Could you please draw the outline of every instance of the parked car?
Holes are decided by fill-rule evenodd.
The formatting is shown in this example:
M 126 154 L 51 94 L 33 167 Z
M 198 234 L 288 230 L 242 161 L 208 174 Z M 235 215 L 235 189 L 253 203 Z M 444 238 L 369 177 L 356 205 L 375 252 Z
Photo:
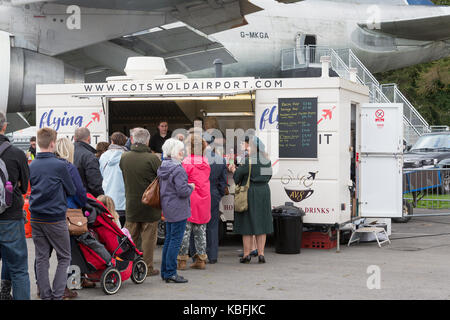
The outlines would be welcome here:
M 428 193 L 446 194 L 450 194 L 450 131 L 444 132 L 435 132 L 422 135 L 413 146 L 409 146 L 404 153 L 404 161 L 403 166 L 404 170 L 403 189 L 404 194 L 411 194 L 413 198 L 413 203 L 405 200 L 403 202 L 404 217 L 392 220 L 395 222 L 408 222 L 413 209 L 421 198 Z M 436 168 L 444 170 L 421 170 L 424 169 L 433 169 Z
M 407 148 L 407 152 L 404 153 L 404 168 L 414 168 L 433 167 L 450 168 L 450 132 L 438 132 L 434 133 L 430 133 L 422 135 L 413 146 Z
M 435 168 L 449 169 L 442 172 L 440 184 L 441 193 L 445 194 L 450 193 L 450 131 L 448 132 L 440 132 L 430 133 L 422 135 L 412 147 L 408 148 L 409 150 L 404 153 L 404 169 L 425 168 L 437 167 Z

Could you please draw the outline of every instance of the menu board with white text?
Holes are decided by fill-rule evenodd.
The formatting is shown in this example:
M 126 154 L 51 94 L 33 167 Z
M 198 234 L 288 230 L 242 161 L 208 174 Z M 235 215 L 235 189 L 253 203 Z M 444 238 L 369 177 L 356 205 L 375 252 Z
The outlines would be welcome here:
M 279 128 L 279 158 L 317 158 L 317 98 L 279 98 L 278 101 L 279 114 L 278 112 Z

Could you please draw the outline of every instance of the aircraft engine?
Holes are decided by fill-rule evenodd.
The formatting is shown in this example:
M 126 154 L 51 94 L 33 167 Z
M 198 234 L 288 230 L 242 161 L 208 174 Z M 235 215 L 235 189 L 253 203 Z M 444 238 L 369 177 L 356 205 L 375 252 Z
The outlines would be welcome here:
M 26 49 L 13 47 L 10 46 L 10 34 L 0 31 L 0 60 L 2 64 L 0 75 L 0 111 L 10 113 L 34 111 L 35 109 L 36 84 L 50 84 L 80 82 L 84 82 L 84 75 L 82 71 L 66 64 L 61 60 L 32 51 Z

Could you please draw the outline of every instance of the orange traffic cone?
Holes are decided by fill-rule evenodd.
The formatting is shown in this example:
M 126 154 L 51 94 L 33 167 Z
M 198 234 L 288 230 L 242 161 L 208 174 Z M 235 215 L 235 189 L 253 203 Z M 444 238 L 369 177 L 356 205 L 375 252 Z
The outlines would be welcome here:
M 24 205 L 23 209 L 25 210 L 26 214 L 26 218 L 27 220 L 25 226 L 25 232 L 26 238 L 31 238 L 32 236 L 32 230 L 30 220 L 29 202 L 29 198 L 31 191 L 30 185 L 29 184 L 27 193 L 24 197 Z

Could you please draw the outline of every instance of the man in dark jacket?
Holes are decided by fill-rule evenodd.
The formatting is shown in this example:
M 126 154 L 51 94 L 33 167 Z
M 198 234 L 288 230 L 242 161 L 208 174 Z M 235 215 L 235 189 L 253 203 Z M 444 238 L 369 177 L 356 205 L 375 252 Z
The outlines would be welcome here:
M 10 181 L 14 187 L 12 205 L 0 214 L 0 253 L 2 261 L 2 292 L 9 297 L 12 286 L 13 292 L 13 298 L 19 300 L 26 300 L 30 299 L 30 283 L 28 269 L 28 253 L 24 228 L 24 216 L 23 209 L 24 201 L 22 195 L 26 193 L 28 188 L 29 174 L 29 169 L 25 153 L 19 149 L 13 146 L 9 146 L 4 152 L 1 158 L 5 163 Z M 0 112 L 0 146 L 4 143 L 9 143 L 8 138 L 4 135 L 7 127 L 6 116 Z
M 219 221 L 220 217 L 219 205 L 222 198 L 224 196 L 227 185 L 227 170 L 224 158 L 215 153 L 211 146 L 214 140 L 209 138 L 208 142 L 209 146 L 205 151 L 211 169 L 210 176 L 211 207 L 211 218 L 207 225 L 206 233 L 207 243 L 207 252 L 209 263 L 216 263 L 218 256 L 219 234 Z
M 159 271 L 153 268 L 153 255 L 157 240 L 157 226 L 161 216 L 161 210 L 142 204 L 141 200 L 144 192 L 157 176 L 157 171 L 161 164 L 158 156 L 150 152 L 148 145 L 150 137 L 148 130 L 141 128 L 132 129 L 132 134 L 131 138 L 132 142 L 131 151 L 122 154 L 119 166 L 122 171 L 125 189 L 126 209 L 126 222 L 125 227 L 130 231 L 131 237 L 136 244 L 142 239 L 143 258 L 148 267 L 148 275 L 153 276 L 159 274 Z
M 41 299 L 46 300 L 62 300 L 65 291 L 67 279 L 67 272 L 71 259 L 71 248 L 68 228 L 66 220 L 67 202 L 67 196 L 75 195 L 76 190 L 69 172 L 64 162 L 56 157 L 55 153 L 57 132 L 50 128 L 44 128 L 37 131 L 37 142 L 40 150 L 35 159 L 30 165 L 30 183 L 31 187 L 30 204 L 30 210 L 33 242 L 35 246 L 36 268 L 36 277 Z M 52 289 L 49 279 L 49 259 L 52 249 L 56 251 L 58 262 Z
M 89 129 L 83 127 L 75 130 L 74 140 L 75 140 L 74 164 L 77 168 L 87 192 L 92 194 L 95 197 L 105 194 L 102 188 L 103 179 L 100 171 L 98 158 L 95 156 L 96 150 L 90 145 L 91 141 L 91 137 Z

